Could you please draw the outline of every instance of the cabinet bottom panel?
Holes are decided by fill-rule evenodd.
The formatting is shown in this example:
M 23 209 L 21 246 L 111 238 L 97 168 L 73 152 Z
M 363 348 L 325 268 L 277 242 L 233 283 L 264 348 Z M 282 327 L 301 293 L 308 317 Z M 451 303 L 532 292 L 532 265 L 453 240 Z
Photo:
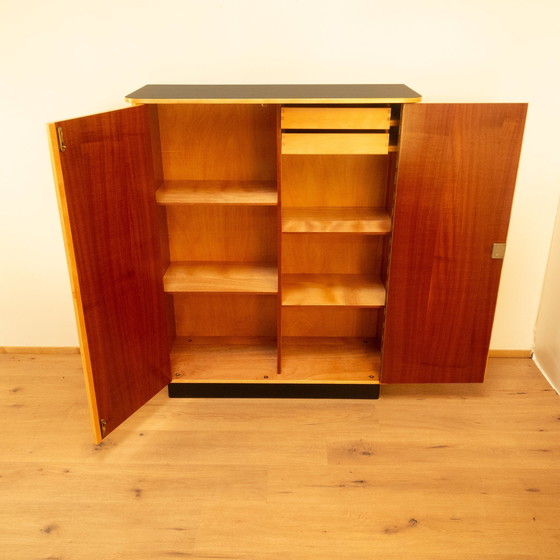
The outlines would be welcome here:
M 282 337 L 281 372 L 278 371 L 278 353 L 276 339 L 272 337 L 194 337 L 177 337 L 171 355 L 172 380 L 174 384 L 223 383 L 245 384 L 348 385 L 369 385 L 379 384 L 380 354 L 375 338 L 326 337 Z
M 308 382 L 323 383 L 353 383 L 357 384 L 372 383 L 379 383 L 380 363 L 380 353 L 376 340 L 372 338 L 322 337 L 284 337 L 282 341 L 282 378 L 289 381 L 294 380 L 304 379 Z
M 195 337 L 180 337 L 175 340 L 171 355 L 172 378 L 174 382 L 183 383 L 201 383 L 210 381 L 214 383 L 234 382 L 243 383 L 261 381 L 275 377 L 277 370 L 277 356 L 276 337 Z

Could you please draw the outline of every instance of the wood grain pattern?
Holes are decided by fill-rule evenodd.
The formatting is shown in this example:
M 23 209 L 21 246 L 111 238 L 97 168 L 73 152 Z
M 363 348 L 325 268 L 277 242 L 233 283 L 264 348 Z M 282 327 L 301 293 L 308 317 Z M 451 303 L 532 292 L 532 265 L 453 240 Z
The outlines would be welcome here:
M 346 274 L 379 273 L 380 261 L 382 253 L 382 236 L 377 236 L 354 234 L 347 234 L 283 233 L 282 238 L 282 267 L 283 274 L 298 273 L 321 273 Z
M 72 292 L 73 305 L 76 318 L 77 329 L 80 347 L 80 354 L 93 435 L 94 440 L 98 442 L 102 440 L 101 426 L 94 382 L 91 358 L 89 350 L 89 342 L 86 331 L 86 326 L 80 282 L 78 272 L 72 231 L 61 160 L 61 153 L 59 147 L 58 129 L 55 123 L 48 123 L 49 146 L 58 206 L 62 229 L 63 238 Z
M 387 154 L 389 147 L 389 135 L 382 133 L 282 133 L 282 154 Z
M 286 380 L 299 379 L 313 380 L 317 382 L 336 383 L 371 383 L 379 381 L 380 361 L 380 353 L 374 339 L 331 337 L 322 338 L 316 337 L 283 337 L 283 357 L 282 378 Z
M 173 378 L 173 382 L 253 382 L 269 380 L 274 383 L 277 371 L 277 350 L 275 337 L 180 337 L 176 339 L 171 356 L 171 363 Z
M 165 292 L 170 293 L 195 292 L 249 293 L 266 294 L 276 294 L 278 289 L 278 276 L 276 264 L 221 263 L 217 262 L 210 263 L 172 262 L 166 272 L 163 281 Z
M 533 351 L 529 349 L 490 349 L 488 354 L 490 358 L 532 358 L 533 354 Z
M 285 155 L 281 157 L 282 179 L 282 195 L 283 207 L 384 207 L 386 200 L 387 162 L 389 156 L 375 155 Z
M 287 306 L 297 305 L 320 306 L 346 306 L 369 307 L 381 307 L 385 305 L 385 289 L 378 277 L 368 275 L 338 274 L 283 274 L 282 279 L 282 305 Z
M 324 207 L 300 208 L 282 208 L 282 232 L 349 233 L 360 233 L 381 235 L 391 232 L 391 219 L 385 208 L 337 207 Z
M 79 354 L 80 350 L 79 347 L 54 347 L 20 346 L 16 347 L 12 346 L 0 346 L 0 354 Z
M 3 556 L 12 560 L 59 558 L 75 560 L 189 558 L 193 560 L 233 556 L 249 559 L 278 560 L 279 550 L 285 559 L 310 560 L 374 559 L 485 560 L 556 560 L 560 555 L 560 528 L 558 524 L 560 439 L 559 398 L 529 359 L 490 359 L 485 384 L 382 386 L 379 401 L 270 399 L 169 399 L 163 390 L 100 445 L 90 444 L 79 355 L 0 356 L 0 408 L 3 420 L 0 426 L 0 520 Z
M 493 242 L 505 242 L 527 107 L 523 104 L 435 104 L 420 106 L 405 106 L 403 115 L 387 308 L 382 379 L 384 383 L 411 382 L 482 382 L 485 370 L 502 261 L 490 259 Z
M 83 315 L 79 322 L 82 332 L 81 341 L 91 365 L 87 372 L 87 383 L 95 397 L 90 399 L 94 424 L 104 418 L 108 434 L 169 382 L 170 377 L 165 314 L 160 269 L 159 224 L 153 200 L 155 185 L 147 108 L 137 107 L 56 123 L 55 127 L 62 127 L 67 148 L 63 153 L 53 146 L 53 156 L 59 160 L 60 170 L 58 185 L 65 226 L 69 228 L 75 269 L 72 276 L 79 287 L 78 307 Z M 101 436 L 99 429 L 94 427 L 96 438 Z
M 182 204 L 234 204 L 257 205 L 276 205 L 278 198 L 275 181 L 191 181 L 165 181 L 156 192 L 156 199 L 158 203 L 163 205 Z
M 390 107 L 380 108 L 333 107 L 323 108 L 319 107 L 281 107 L 281 129 L 343 129 L 388 130 L 390 126 L 390 117 L 391 111 Z
M 280 280 L 282 273 L 282 219 L 283 191 L 283 177 L 281 147 L 281 107 L 278 106 L 276 112 L 276 159 L 278 202 L 276 220 L 277 244 L 278 291 L 276 302 L 277 309 L 276 314 L 277 328 L 276 332 L 277 342 L 277 364 L 276 368 L 277 372 L 281 371 L 282 357 L 282 306 L 281 302 L 282 294 L 282 284 Z
M 372 308 L 337 306 L 283 306 L 282 311 L 282 333 L 284 337 L 353 337 L 378 338 L 378 317 L 381 310 L 377 308 Z
M 237 293 L 236 294 L 206 293 L 186 293 L 173 295 L 176 327 L 177 336 L 190 337 L 194 336 L 259 337 L 274 337 L 277 333 L 277 295 L 261 295 Z
M 192 205 L 180 206 L 174 205 L 166 207 L 170 257 L 172 261 L 269 262 L 275 262 L 277 258 L 277 208 L 272 206 L 206 205 Z
M 248 105 L 162 105 L 158 107 L 164 180 L 222 180 L 245 181 L 276 181 L 276 108 L 272 106 Z

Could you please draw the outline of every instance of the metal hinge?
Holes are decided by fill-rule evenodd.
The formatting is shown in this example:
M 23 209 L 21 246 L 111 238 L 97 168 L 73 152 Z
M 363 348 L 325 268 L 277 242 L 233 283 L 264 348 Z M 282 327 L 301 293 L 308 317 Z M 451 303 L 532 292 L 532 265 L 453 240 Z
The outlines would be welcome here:
M 492 247 L 492 259 L 504 259 L 506 247 L 506 243 L 494 243 Z
M 105 437 L 106 433 L 106 420 L 104 419 L 100 419 L 100 423 L 101 433 L 102 437 Z
M 63 130 L 62 127 L 57 127 L 57 132 L 59 148 L 60 151 L 63 152 L 66 150 L 66 146 L 64 142 Z

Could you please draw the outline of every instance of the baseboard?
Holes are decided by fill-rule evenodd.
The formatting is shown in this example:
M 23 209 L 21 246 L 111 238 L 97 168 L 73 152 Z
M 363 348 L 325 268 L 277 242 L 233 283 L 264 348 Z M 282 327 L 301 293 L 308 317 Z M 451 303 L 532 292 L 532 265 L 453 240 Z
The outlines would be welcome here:
M 489 358 L 531 358 L 533 354 L 532 350 L 498 350 L 500 349 L 495 350 L 491 349 L 489 352 Z
M 0 349 L 0 354 L 79 354 L 81 350 L 77 347 L 22 347 L 2 346 Z
M 0 354 L 79 354 L 80 350 L 79 347 L 52 347 L 4 346 L 0 346 Z M 503 350 L 493 349 L 489 351 L 489 358 L 531 358 L 533 354 L 531 350 Z
M 278 383 L 197 383 L 171 382 L 168 386 L 168 394 L 170 398 L 293 398 L 316 399 L 379 399 L 380 384 L 354 384 Z

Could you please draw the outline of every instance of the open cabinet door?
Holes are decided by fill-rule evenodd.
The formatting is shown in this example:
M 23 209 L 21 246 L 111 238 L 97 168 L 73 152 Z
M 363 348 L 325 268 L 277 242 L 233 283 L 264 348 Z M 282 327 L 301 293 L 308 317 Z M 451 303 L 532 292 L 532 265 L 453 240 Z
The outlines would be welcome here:
M 527 106 L 523 104 L 417 104 L 404 106 L 399 152 L 392 247 L 388 285 L 381 379 L 382 383 L 461 382 L 481 382 L 484 376 L 503 260 L 493 258 L 493 243 L 505 243 L 507 232 Z
M 169 354 L 161 266 L 158 225 L 148 109 L 144 105 L 97 115 L 49 124 L 50 143 L 80 338 L 82 357 L 96 441 L 98 442 L 170 382 Z

